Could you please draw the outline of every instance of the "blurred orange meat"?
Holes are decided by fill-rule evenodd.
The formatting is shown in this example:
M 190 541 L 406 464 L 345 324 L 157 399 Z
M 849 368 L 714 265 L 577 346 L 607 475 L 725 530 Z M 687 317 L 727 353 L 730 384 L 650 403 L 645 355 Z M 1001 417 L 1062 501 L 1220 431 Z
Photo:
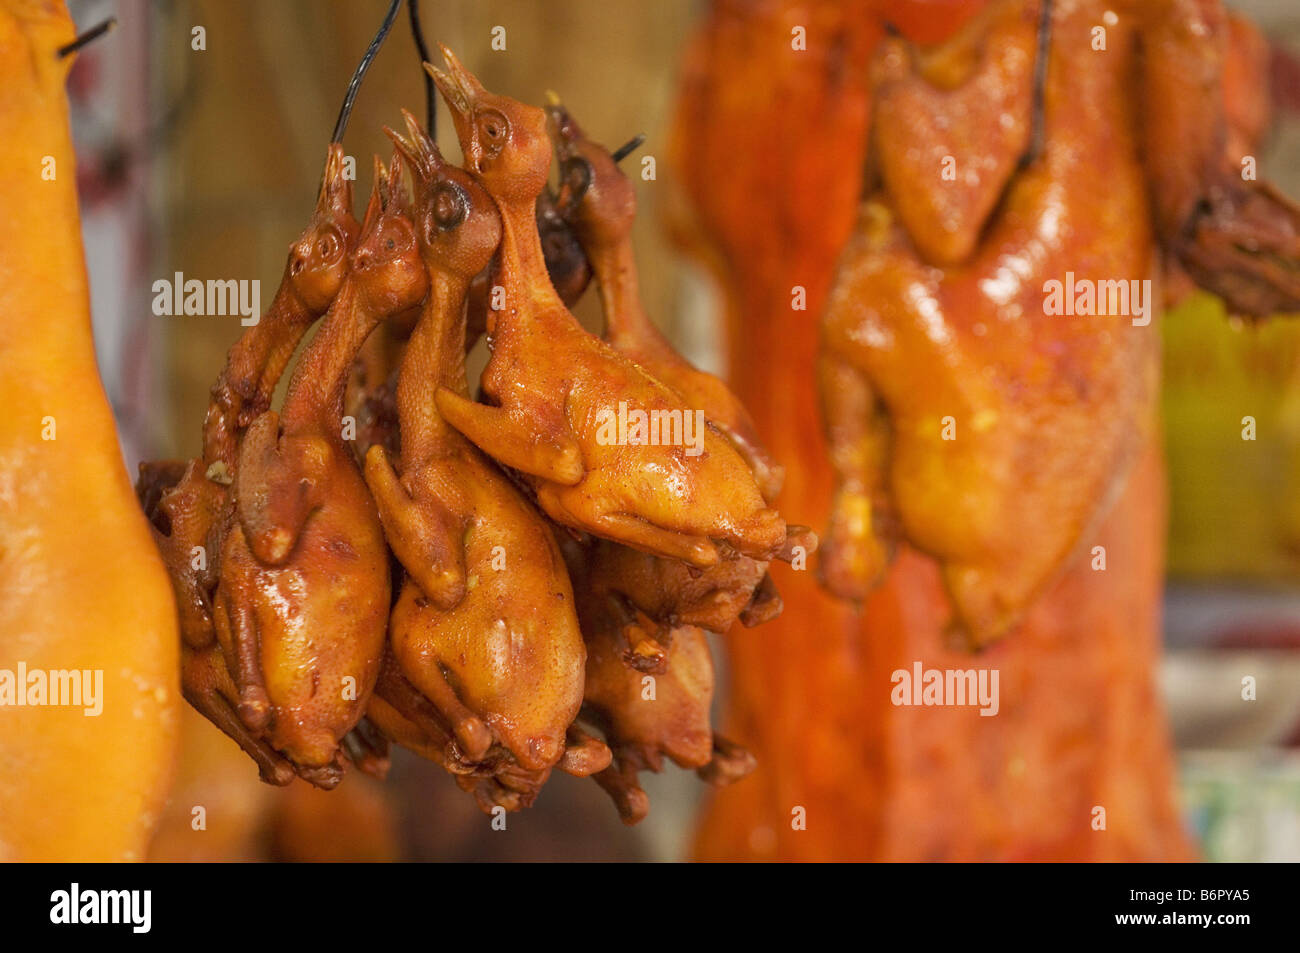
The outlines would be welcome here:
M 1169 860 L 1191 856 L 1172 798 L 1172 757 L 1155 683 L 1164 536 L 1164 480 L 1159 448 L 1152 445 L 1130 475 L 1122 497 L 1096 533 L 1112 569 L 1094 573 L 1085 552 L 1038 603 L 1022 626 L 999 646 L 975 656 L 946 648 L 941 632 L 949 613 L 934 562 L 906 549 L 861 612 L 822 593 L 811 572 L 776 571 L 786 613 L 773 624 L 729 636 L 730 696 L 727 731 L 754 751 L 760 764 L 753 777 L 713 796 L 699 831 L 696 856 L 708 860 Z M 712 269 L 727 295 L 729 377 L 788 476 L 781 505 L 795 517 L 820 522 L 830 506 L 830 475 L 814 384 L 818 326 L 838 255 L 854 222 L 862 185 L 869 106 L 866 71 L 872 50 L 889 24 L 917 42 L 937 42 L 983 6 L 980 2 L 891 2 L 846 4 L 830 0 L 717 0 L 687 55 L 672 157 L 683 191 L 673 224 L 676 237 Z M 999 669 L 1001 711 L 982 719 L 975 708 L 892 707 L 890 673 L 920 660 L 926 668 Z M 807 311 L 790 309 L 794 286 L 806 289 Z M 807 50 L 790 48 L 795 26 L 807 29 Z M 1092 829 L 1095 807 L 1106 808 L 1106 831 Z M 807 830 L 796 829 L 801 807 Z

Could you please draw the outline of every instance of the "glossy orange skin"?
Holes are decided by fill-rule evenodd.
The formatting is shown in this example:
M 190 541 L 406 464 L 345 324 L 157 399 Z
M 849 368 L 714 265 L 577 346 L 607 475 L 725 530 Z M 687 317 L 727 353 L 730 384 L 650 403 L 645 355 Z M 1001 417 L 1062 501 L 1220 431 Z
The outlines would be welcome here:
M 337 784 L 342 768 L 341 740 L 361 719 L 378 675 L 390 601 L 389 554 L 373 500 L 342 436 L 342 404 L 349 366 L 367 336 L 383 320 L 416 306 L 429 285 L 403 201 L 400 163 L 395 158 L 385 186 L 383 168 L 377 164 L 375 189 L 349 271 L 322 327 L 295 370 L 281 416 L 268 411 L 250 427 L 241 444 L 235 491 L 238 521 L 224 541 L 214 616 L 218 638 L 239 692 L 237 707 L 243 723 L 294 764 L 299 774 L 322 787 Z
M 438 498 L 462 505 L 469 514 L 464 523 L 466 572 L 473 582 L 462 601 L 446 612 L 430 604 L 419 587 L 407 581 L 392 613 L 393 652 L 406 676 L 420 688 L 423 674 L 444 667 L 459 688 L 458 694 L 470 710 L 480 715 L 494 737 L 522 767 L 536 771 L 553 765 L 563 752 L 565 735 L 581 704 L 584 649 L 573 611 L 573 595 L 552 537 L 520 494 L 493 467 L 471 457 L 458 459 L 454 452 L 426 466 L 419 476 L 407 478 L 415 494 L 430 486 Z M 504 568 L 494 568 L 505 552 Z
M 772 502 L 781 488 L 782 470 L 764 449 L 753 422 L 742 403 L 717 376 L 699 370 L 680 355 L 649 317 L 642 304 L 631 234 L 636 214 L 636 195 L 632 184 L 606 148 L 588 137 L 565 107 L 555 104 L 547 108 L 548 128 L 561 169 L 561 183 L 556 202 L 560 216 L 568 222 L 599 283 L 605 322 L 604 340 L 677 392 L 691 408 L 700 408 L 748 463 L 766 500 Z M 568 180 L 577 172 L 581 184 Z
M 616 738 L 621 752 L 635 751 L 651 770 L 658 771 L 665 754 L 681 767 L 697 768 L 706 764 L 712 756 L 712 733 L 709 716 L 714 686 L 713 669 L 705 633 L 696 627 L 678 627 L 668 652 L 668 677 L 656 678 L 654 701 L 643 698 L 643 677 L 627 669 L 619 642 L 606 632 L 591 639 L 587 675 L 587 702 L 607 724 L 611 736 Z
M 780 488 L 782 469 L 765 450 L 743 405 L 718 377 L 698 370 L 683 358 L 651 321 L 641 302 L 631 233 L 637 205 L 633 186 L 604 147 L 588 138 L 563 105 L 548 107 L 548 127 L 562 171 L 556 208 L 571 227 L 598 281 L 606 323 L 604 339 L 681 395 L 691 407 L 699 407 L 748 464 L 768 503 L 773 501 Z M 594 540 L 585 557 L 584 583 L 596 598 L 609 602 L 598 612 L 589 612 L 585 625 L 612 624 L 619 628 L 633 622 L 629 608 L 645 615 L 653 624 L 624 632 L 638 644 L 627 646 L 630 664 L 645 671 L 662 671 L 665 661 L 657 641 L 669 642 L 674 625 L 698 626 L 716 632 L 726 632 L 739 617 L 750 626 L 776 617 L 782 606 L 767 574 L 768 562 L 732 553 L 705 571 L 675 560 L 656 557 L 607 540 Z M 812 549 L 813 539 L 804 538 L 805 549 Z
M 781 612 L 781 602 L 767 574 L 768 561 L 732 552 L 705 570 L 598 537 L 585 546 L 572 544 L 565 549 L 579 597 L 579 617 L 589 649 L 584 712 L 598 725 L 614 751 L 614 765 L 594 776 L 611 797 L 625 823 L 636 824 L 649 813 L 649 799 L 637 780 L 640 771 L 661 771 L 664 755 L 715 783 L 731 783 L 753 770 L 752 757 L 742 749 L 714 736 L 710 716 L 714 680 L 712 660 L 704 629 L 725 633 L 739 617 L 748 626 L 771 620 Z M 737 397 L 714 375 L 702 372 L 681 357 L 650 320 L 641 303 L 631 233 L 637 203 L 632 185 L 606 149 L 588 138 L 565 108 L 556 102 L 548 108 L 548 127 L 562 171 L 556 211 L 569 223 L 599 283 L 606 325 L 604 339 L 681 396 L 689 406 L 698 407 L 747 463 L 768 503 L 778 494 L 783 473 L 758 440 L 752 420 Z M 810 534 L 799 537 L 806 551 L 816 546 Z
M 359 474 L 338 464 L 329 475 L 330 497 L 306 523 L 288 566 L 266 566 L 254 556 L 242 531 L 231 531 L 222 550 L 222 572 L 214 613 L 218 638 L 226 658 L 237 658 L 231 614 L 245 610 L 260 636 L 257 663 L 265 677 L 265 689 L 272 713 L 267 733 L 268 741 L 297 765 L 309 769 L 336 766 L 339 742 L 361 717 L 378 672 L 378 660 L 387 621 L 389 592 L 388 553 L 371 499 Z M 348 451 L 341 441 L 330 454 Z
M 282 281 L 267 313 L 234 344 L 212 390 L 212 398 L 203 426 L 203 454 L 187 463 L 142 463 L 136 492 L 154 527 L 154 537 L 165 562 L 174 591 L 182 638 L 182 681 L 187 701 L 245 748 L 258 764 L 264 781 L 285 785 L 293 776 L 293 767 L 238 719 L 235 709 L 239 695 L 231 672 L 238 655 L 225 655 L 214 627 L 213 610 L 224 546 L 236 521 L 231 487 L 238 469 L 239 446 L 250 424 L 268 409 L 274 390 L 305 331 L 328 309 L 341 286 L 360 228 L 352 214 L 352 185 L 344 174 L 344 154 L 340 145 L 329 146 L 319 197 L 311 221 L 290 247 Z
M 655 582 L 642 595 L 653 593 L 661 599 L 675 599 L 654 575 L 678 564 L 603 541 L 590 546 L 565 538 L 562 546 L 577 597 L 578 615 L 587 649 L 583 718 L 599 730 L 612 750 L 614 763 L 593 777 L 611 797 L 625 824 L 638 824 L 650 811 L 650 801 L 637 779 L 641 771 L 660 772 L 665 755 L 681 767 L 695 768 L 702 778 L 714 784 L 727 784 L 746 776 L 753 768 L 753 759 L 746 750 L 714 735 L 711 718 L 714 683 L 713 662 L 705 630 L 684 621 L 667 623 L 650 620 L 625 593 L 637 591 L 631 577 L 646 572 Z M 731 560 L 698 575 L 711 577 L 728 564 L 753 564 L 749 560 Z M 620 566 L 603 565 L 609 559 L 621 560 Z
M 441 386 L 468 397 L 465 369 L 465 302 L 471 280 L 485 268 L 498 247 L 502 230 L 496 205 L 467 172 L 448 165 L 408 113 L 409 140 L 390 132 L 413 168 L 416 187 L 414 217 L 419 229 L 419 251 L 430 275 L 431 292 L 403 356 L 396 393 L 403 451 L 395 474 L 378 447 L 368 455 L 366 473 L 394 551 L 407 568 L 407 578 L 392 613 L 389 638 L 393 660 L 404 678 L 452 723 L 461 745 L 451 755 L 467 763 L 512 760 L 525 772 L 548 772 L 564 752 L 566 734 L 581 705 L 585 651 L 573 607 L 573 595 L 560 552 L 547 524 L 508 479 L 439 414 L 435 395 Z M 419 721 L 419 713 L 407 709 L 407 717 Z
M 1224 12 L 1213 0 L 1170 0 L 1141 4 L 1066 1 L 1052 6 L 1040 147 L 1028 155 L 1038 0 L 1000 0 L 952 42 L 920 58 L 894 39 L 879 49 L 873 69 L 873 157 L 883 184 L 864 206 L 855 234 L 844 252 L 825 318 L 819 373 L 834 466 L 840 479 L 822 565 L 825 582 L 837 595 L 860 600 L 877 580 L 899 535 L 942 561 L 959 631 L 976 646 L 1009 632 L 1112 499 L 1144 434 L 1155 394 L 1159 277 L 1151 246 L 1160 238 L 1200 282 L 1229 296 L 1229 306 L 1255 312 L 1300 290 L 1300 218 L 1288 204 L 1223 166 L 1228 125 L 1222 106 L 1222 65 L 1229 34 Z M 1073 277 L 1097 287 L 1098 316 L 1068 314 L 1059 300 L 1049 309 L 1049 281 L 1073 299 Z M 1075 42 L 1104 23 L 1106 50 Z M 1136 309 L 1129 293 L 1145 293 L 1145 310 Z M 1187 104 L 1209 100 L 1205 116 Z M 1124 95 L 1136 80 L 1142 96 Z M 936 176 L 949 160 L 955 174 Z
M 898 535 L 940 560 L 954 605 L 955 624 L 975 646 L 1004 636 L 1050 581 L 1122 485 L 1133 455 L 1150 437 L 1158 367 L 1158 323 L 1128 316 L 1071 316 L 1045 313 L 1045 280 L 1066 278 L 1140 280 L 1156 277 L 1149 207 L 1126 73 L 1112 64 L 1134 53 L 1134 21 L 1126 16 L 1109 28 L 1107 61 L 1073 39 L 1101 20 L 1102 6 L 1066 1 L 1055 8 L 1046 91 L 1045 147 L 1039 160 L 1011 180 L 994 220 L 985 225 L 984 205 L 955 200 L 947 212 L 897 212 L 886 195 L 869 199 L 843 255 L 824 319 L 820 379 L 833 463 L 841 479 L 821 560 L 827 586 L 845 598 L 862 599 L 880 576 Z M 999 100 L 984 93 L 978 71 L 967 84 L 981 94 L 968 102 L 953 96 L 930 106 L 949 119 L 935 129 L 943 139 L 999 126 L 981 111 Z M 940 205 L 947 194 L 927 151 L 878 132 L 872 147 L 886 155 L 899 150 L 892 175 L 935 187 Z M 1010 1 L 995 7 L 993 26 L 977 23 L 997 40 L 1002 18 L 1011 18 L 1032 62 L 1034 3 Z M 943 144 L 963 164 L 1010 174 L 1016 158 L 995 138 L 988 161 L 978 145 Z M 941 272 L 924 249 L 972 249 L 959 264 Z M 876 88 L 882 108 L 896 109 L 897 83 Z M 899 53 L 886 45 L 879 57 L 888 60 Z M 1028 69 L 1015 77 L 1028 87 Z
M 1038 601 L 1014 636 L 975 659 L 946 645 L 943 633 L 951 611 L 934 561 L 905 546 L 861 611 L 824 593 L 810 573 L 777 572 L 787 612 L 772 624 L 730 638 L 730 729 L 758 758 L 753 777 L 712 796 L 696 841 L 697 857 L 713 860 L 1183 859 L 1190 853 L 1171 794 L 1172 766 L 1162 710 L 1152 687 L 1158 647 L 1164 492 L 1158 451 L 1150 450 L 1133 468 L 1120 497 L 1092 538 L 1109 551 L 1111 571 L 1093 573 L 1086 559 L 1073 563 Z M 841 3 L 717 2 L 687 56 L 672 163 L 686 195 L 676 232 L 714 267 L 727 293 L 731 381 L 787 470 L 785 493 L 810 508 L 829 507 L 832 487 L 813 376 L 819 341 L 818 327 L 841 250 L 856 222 L 870 115 L 869 62 L 887 17 L 920 41 L 940 40 L 982 3 L 874 3 L 854 11 Z M 985 719 L 968 709 L 894 707 L 889 702 L 890 673 L 919 659 L 929 668 L 983 665 L 1002 670 L 1002 711 Z M 802 52 L 786 52 L 794 24 L 823 39 Z M 1109 804 L 1110 833 L 1090 830 L 1089 809 Z M 790 288 L 806 287 L 808 314 L 790 311 Z M 807 829 L 793 829 L 794 807 L 806 809 Z
M 757 559 L 773 556 L 785 538 L 785 525 L 776 511 L 766 507 L 748 467 L 726 440 L 706 428 L 700 455 L 688 454 L 686 446 L 645 446 L 601 442 L 601 413 L 619 413 L 619 403 L 648 412 L 690 412 L 680 396 L 605 343 L 584 331 L 565 307 L 548 279 L 535 221 L 535 203 L 545 186 L 551 158 L 542 110 L 489 93 L 445 51 L 451 73 L 437 76 L 440 87 L 451 108 L 467 165 L 500 206 L 504 233 L 496 281 L 506 293 L 503 310 L 489 313 L 488 334 L 492 354 L 480 383 L 493 408 L 451 401 L 440 391 L 439 407 L 445 417 L 498 461 L 520 471 L 536 492 L 539 505 L 554 521 L 705 568 L 719 560 L 716 538 Z
M 0 421 L 0 668 L 12 673 L 24 661 L 29 672 L 78 669 L 102 672 L 101 713 L 87 716 L 84 706 L 0 706 L 0 860 L 32 862 L 141 861 L 164 806 L 175 754 L 179 716 L 176 621 L 166 574 L 129 487 L 111 410 L 96 368 L 65 83 L 73 57 L 59 59 L 55 51 L 73 40 L 75 30 L 64 4 L 50 0 L 5 0 L 0 3 L 0 164 L 6 193 L 0 209 L 0 400 L 7 409 Z
M 268 409 L 275 390 L 304 333 L 329 308 L 343 281 L 347 260 L 356 243 L 359 226 L 352 215 L 352 185 L 344 176 L 344 154 L 340 144 L 329 147 L 319 198 L 311 222 L 291 245 L 280 285 L 267 312 L 231 348 L 225 366 L 212 387 L 210 403 L 203 426 L 203 454 L 184 465 L 172 462 L 141 463 L 137 491 L 144 509 L 154 525 L 156 541 L 166 563 L 176 598 L 183 640 L 190 649 L 198 650 L 213 645 L 212 599 L 217 583 L 221 543 L 229 531 L 233 502 L 228 488 L 237 468 L 239 443 L 251 422 Z M 195 547 L 201 547 L 206 555 L 203 568 L 195 568 Z
M 636 824 L 650 812 L 650 801 L 636 779 L 639 771 L 661 771 L 665 755 L 682 768 L 701 768 L 713 758 L 713 736 L 710 714 L 714 685 L 712 660 L 705 633 L 696 627 L 678 627 L 667 650 L 665 674 L 653 678 L 653 696 L 647 695 L 646 677 L 629 668 L 624 660 L 624 646 L 616 630 L 600 629 L 590 634 L 586 682 L 588 715 L 600 725 L 613 747 L 616 764 L 594 776 L 596 781 L 610 794 L 625 823 Z

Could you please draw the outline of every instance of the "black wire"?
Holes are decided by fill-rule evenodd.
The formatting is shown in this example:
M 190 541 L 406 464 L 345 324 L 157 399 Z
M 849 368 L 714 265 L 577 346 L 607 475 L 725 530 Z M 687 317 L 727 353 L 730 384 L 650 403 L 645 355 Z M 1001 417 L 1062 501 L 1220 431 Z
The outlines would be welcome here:
M 86 31 L 67 44 L 57 49 L 57 56 L 61 59 L 80 49 L 107 33 L 117 25 L 116 17 L 109 17 L 104 21 Z
M 617 163 L 641 146 L 646 141 L 646 135 L 642 133 L 635 136 L 615 151 L 612 155 L 613 161 Z
M 392 0 L 386 16 L 377 33 L 371 42 L 350 81 L 331 139 L 331 143 L 341 143 L 358 92 L 365 75 L 392 27 L 401 4 L 401 0 Z
M 436 112 L 437 100 L 432 76 L 423 67 L 423 63 L 432 61 L 419 19 L 419 0 L 408 0 L 408 8 L 411 31 L 421 62 L 421 73 L 424 83 L 426 103 L 426 128 L 430 139 L 436 141 Z

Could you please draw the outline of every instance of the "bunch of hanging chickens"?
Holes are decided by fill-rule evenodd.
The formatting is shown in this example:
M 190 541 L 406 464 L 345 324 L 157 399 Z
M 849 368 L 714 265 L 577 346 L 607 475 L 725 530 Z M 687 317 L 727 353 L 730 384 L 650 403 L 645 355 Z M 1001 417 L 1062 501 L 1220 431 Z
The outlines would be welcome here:
M 444 48 L 445 72 L 425 63 L 451 113 L 465 162 L 453 165 L 410 112 L 387 166 L 376 157 L 372 193 L 358 222 L 338 129 L 329 146 L 316 211 L 289 253 L 281 283 L 267 312 L 234 345 L 212 391 L 199 458 L 142 465 L 137 490 L 170 574 L 181 623 L 183 690 L 187 701 L 243 747 L 267 782 L 287 785 L 296 775 L 324 789 L 338 784 L 347 762 L 382 777 L 392 741 L 442 765 L 487 813 L 530 805 L 554 769 L 597 780 L 629 824 L 650 808 L 637 773 L 661 770 L 664 756 L 715 784 L 739 779 L 754 766 L 749 752 L 715 735 L 709 722 L 714 679 L 707 634 L 773 619 L 782 606 L 766 570 L 773 559 L 801 562 L 817 545 L 812 532 L 786 524 L 772 504 L 782 479 L 739 402 L 718 379 L 691 366 L 656 329 L 640 304 L 631 238 L 635 193 L 612 153 L 589 139 L 557 99 L 541 109 L 489 92 Z M 606 323 L 603 338 L 587 333 L 567 309 L 595 278 Z M 466 354 L 483 333 L 491 353 L 475 395 L 467 379 Z M 272 396 L 303 336 L 319 320 L 276 411 Z M 662 433 L 609 424 L 637 412 L 664 425 Z M 704 424 L 693 440 L 679 439 L 698 413 Z

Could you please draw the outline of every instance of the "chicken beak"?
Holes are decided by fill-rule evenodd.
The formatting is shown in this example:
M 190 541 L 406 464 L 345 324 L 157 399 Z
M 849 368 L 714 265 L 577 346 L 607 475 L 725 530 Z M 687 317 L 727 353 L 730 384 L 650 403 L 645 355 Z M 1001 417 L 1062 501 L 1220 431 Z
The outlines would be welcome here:
M 487 93 L 474 75 L 465 68 L 451 50 L 440 44 L 446 66 L 446 72 L 428 63 L 425 66 L 452 112 L 459 133 L 463 123 L 467 123 L 477 98 Z
M 373 232 L 382 214 L 383 207 L 386 203 L 386 185 L 387 171 L 377 156 L 374 160 L 375 167 L 374 174 L 374 182 L 361 227 L 361 231 L 358 244 L 362 244 Z
M 425 186 L 432 182 L 444 162 L 436 146 L 421 127 L 416 117 L 404 108 L 402 112 L 409 138 L 402 136 L 385 125 L 382 130 L 394 144 L 396 149 L 410 167 L 414 176 Z
M 317 214 L 323 217 L 339 217 L 352 215 L 353 199 L 352 183 L 345 175 L 345 157 L 341 143 L 330 143 L 317 202 Z
M 563 159 L 575 153 L 576 139 L 580 133 L 575 123 L 560 99 L 553 91 L 548 90 L 546 95 L 548 100 L 545 110 L 547 117 L 547 130 L 557 156 Z

